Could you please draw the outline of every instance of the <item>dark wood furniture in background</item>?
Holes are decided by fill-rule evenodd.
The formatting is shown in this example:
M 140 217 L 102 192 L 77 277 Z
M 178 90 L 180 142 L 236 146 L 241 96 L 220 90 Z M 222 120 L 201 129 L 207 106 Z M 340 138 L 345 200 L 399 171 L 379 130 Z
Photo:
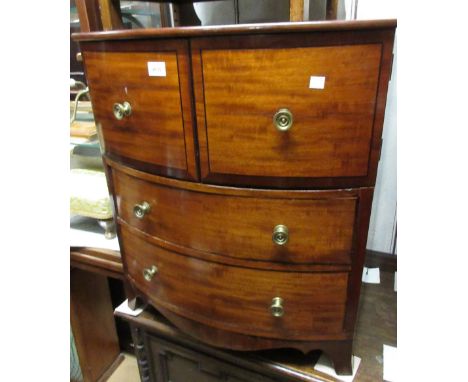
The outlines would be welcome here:
M 156 311 L 150 308 L 137 317 L 128 316 L 120 313 L 115 313 L 130 323 L 140 373 L 141 381 L 150 382 L 217 381 L 256 382 L 279 381 L 297 382 L 302 381 L 335 381 L 335 379 L 316 371 L 305 368 L 301 372 L 288 365 L 287 361 L 291 356 L 290 352 L 272 353 L 282 359 L 283 363 L 277 361 L 274 356 L 269 359 L 267 353 L 253 353 L 226 351 L 207 346 L 181 332 Z M 312 366 L 318 357 L 318 353 L 309 354 L 308 364 Z
M 87 248 L 71 248 L 70 253 L 71 268 L 70 273 L 70 313 L 71 325 L 79 358 L 80 366 L 84 382 L 105 381 L 124 359 L 121 353 L 117 331 L 113 314 L 114 309 L 112 305 L 108 281 L 108 277 L 123 280 L 123 270 L 120 253 L 115 251 Z
M 107 167 L 108 180 L 114 199 L 125 274 L 136 294 L 153 305 L 179 329 L 213 346 L 240 350 L 256 350 L 274 348 L 295 348 L 305 352 L 321 348 L 332 358 L 337 373 L 351 374 L 352 348 L 372 200 L 380 151 L 387 88 L 391 70 L 395 20 L 180 28 L 149 30 L 93 32 L 73 35 L 80 43 Z M 323 89 L 308 84 L 311 76 L 326 78 Z M 149 72 L 148 63 L 159 63 L 160 73 Z

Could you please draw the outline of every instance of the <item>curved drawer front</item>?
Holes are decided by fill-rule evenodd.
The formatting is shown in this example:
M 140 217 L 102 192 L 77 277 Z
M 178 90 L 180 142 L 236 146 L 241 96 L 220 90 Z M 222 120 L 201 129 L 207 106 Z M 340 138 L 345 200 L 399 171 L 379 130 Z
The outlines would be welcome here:
M 153 41 L 144 47 L 147 51 L 138 51 L 138 44 L 132 46 L 124 42 L 106 44 L 102 49 L 84 47 L 84 57 L 95 116 L 102 143 L 107 154 L 117 159 L 155 173 L 182 178 L 195 178 L 195 164 L 189 79 L 190 77 L 186 42 L 178 41 L 165 45 Z
M 185 189 L 186 182 L 176 182 L 181 188 L 170 187 L 142 180 L 113 169 L 113 179 L 119 216 L 130 225 L 160 239 L 186 247 L 216 254 L 245 259 L 291 263 L 331 263 L 350 264 L 357 197 L 350 192 L 295 192 L 296 198 L 290 195 L 273 198 L 271 193 L 250 189 L 246 195 L 223 194 L 223 188 L 203 185 L 200 191 Z M 140 218 L 135 215 L 135 209 L 146 204 L 149 210 Z
M 223 40 L 214 45 L 202 39 L 192 47 L 192 57 L 199 81 L 195 85 L 200 143 L 202 175 L 205 179 L 219 183 L 246 184 L 242 177 L 249 176 L 249 184 L 265 184 L 265 177 L 286 179 L 279 184 L 282 188 L 295 180 L 299 184 L 313 184 L 314 179 L 323 182 L 344 178 L 342 184 L 352 181 L 361 185 L 374 183 L 369 177 L 369 163 L 374 144 L 379 150 L 380 142 L 373 139 L 374 119 L 381 66 L 382 43 L 370 43 L 329 46 L 301 46 L 309 43 L 298 38 L 282 36 L 277 45 L 270 41 L 267 48 L 246 38 Z M 323 45 L 323 40 L 311 44 Z
M 123 225 L 121 229 L 123 246 L 128 272 L 137 287 L 149 297 L 152 302 L 184 317 L 224 330 L 263 337 L 287 339 L 315 339 L 331 335 L 342 336 L 348 273 L 299 273 L 256 270 L 225 265 L 201 260 L 173 253 L 152 245 L 129 233 Z M 280 298 L 281 302 L 276 308 L 276 318 L 272 312 L 272 306 L 275 302 L 274 298 Z M 150 269 L 157 269 L 154 273 L 147 274 Z M 144 273 L 145 269 L 149 280 L 145 279 Z

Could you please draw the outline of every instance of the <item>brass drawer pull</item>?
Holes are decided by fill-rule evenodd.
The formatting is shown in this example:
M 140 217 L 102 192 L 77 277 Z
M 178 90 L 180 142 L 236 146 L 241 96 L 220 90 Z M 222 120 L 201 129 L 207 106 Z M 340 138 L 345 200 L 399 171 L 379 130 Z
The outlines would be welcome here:
M 116 102 L 113 106 L 113 111 L 114 115 L 117 120 L 121 120 L 125 117 L 130 116 L 132 111 L 130 103 L 125 101 L 123 104 L 117 103 Z
M 145 268 L 143 271 L 143 275 L 146 281 L 151 281 L 153 277 L 158 271 L 158 270 L 157 266 L 153 265 L 152 264 L 151 268 Z
M 133 207 L 134 216 L 139 219 L 142 219 L 146 214 L 150 212 L 151 208 L 149 203 L 145 201 L 140 204 L 135 204 L 134 209 Z
M 293 121 L 293 116 L 289 109 L 283 108 L 284 109 L 279 109 L 275 114 L 273 118 L 273 122 L 277 130 L 283 132 L 287 131 L 292 127 Z
M 270 309 L 271 312 L 274 317 L 282 317 L 284 314 L 283 299 L 280 297 L 274 297 L 271 304 Z
M 278 245 L 284 245 L 288 242 L 289 236 L 289 231 L 286 225 L 278 225 L 274 227 L 272 238 L 273 242 Z

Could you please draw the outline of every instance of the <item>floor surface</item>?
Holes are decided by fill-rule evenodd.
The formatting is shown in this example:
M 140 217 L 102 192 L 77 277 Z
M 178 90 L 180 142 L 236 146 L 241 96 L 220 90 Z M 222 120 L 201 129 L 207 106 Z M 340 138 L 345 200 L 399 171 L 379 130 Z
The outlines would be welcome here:
M 108 382 L 139 382 L 140 380 L 138 368 L 137 361 L 135 356 L 124 352 L 124 357 L 125 357 L 123 361 L 117 368 L 107 381 Z

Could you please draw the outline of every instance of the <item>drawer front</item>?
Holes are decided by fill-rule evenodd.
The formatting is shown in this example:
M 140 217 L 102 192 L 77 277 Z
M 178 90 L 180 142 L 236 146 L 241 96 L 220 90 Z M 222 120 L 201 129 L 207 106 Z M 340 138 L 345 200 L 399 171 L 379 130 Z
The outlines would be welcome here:
M 190 93 L 190 79 L 188 57 L 186 42 L 170 42 L 166 48 L 161 44 L 153 43 L 144 47 L 153 51 L 138 51 L 138 45 L 131 46 L 126 44 L 105 46 L 106 50 L 88 50 L 84 46 L 84 58 L 94 112 L 101 141 L 107 154 L 116 159 L 155 173 L 182 178 L 194 178 L 196 174 Z M 116 103 L 124 107 L 126 101 L 131 107 L 130 115 L 115 116 L 114 109 Z M 149 71 L 152 66 L 161 71 Z M 129 52 L 124 49 L 135 49 Z
M 211 45 L 202 40 L 192 50 L 195 81 L 202 178 L 219 183 L 244 184 L 285 187 L 292 186 L 334 185 L 355 186 L 372 185 L 375 181 L 373 172 L 378 160 L 373 150 L 380 151 L 380 137 L 376 140 L 374 133 L 380 134 L 381 125 L 373 129 L 378 99 L 379 79 L 381 75 L 382 43 L 374 43 L 328 46 L 301 46 L 300 39 L 278 37 L 278 49 L 273 38 L 263 43 L 268 49 L 246 39 L 239 38 Z M 275 125 L 275 115 L 280 122 Z M 300 46 L 288 47 L 288 43 Z M 289 129 L 288 118 L 292 120 Z M 323 41 L 314 43 L 323 45 Z
M 128 273 L 138 288 L 148 296 L 152 302 L 184 317 L 221 329 L 239 333 L 271 338 L 288 339 L 314 339 L 327 335 L 341 335 L 343 331 L 348 276 L 347 272 L 329 273 L 304 273 L 272 271 L 237 267 L 205 261 L 171 252 L 150 244 L 130 233 L 125 227 L 121 225 L 121 236 Z M 274 316 L 271 310 L 276 298 L 281 298 L 281 303 L 276 305 L 276 314 L 282 316 Z M 153 265 L 157 268 L 157 272 L 151 272 Z M 151 276 L 148 281 L 144 276 L 145 268 L 147 277 Z
M 350 264 L 357 198 L 349 192 L 295 192 L 294 196 L 282 197 L 265 197 L 265 192 L 252 190 L 245 196 L 222 194 L 224 188 L 205 186 L 199 191 L 184 189 L 184 182 L 178 182 L 182 188 L 169 187 L 139 179 L 114 170 L 113 178 L 119 216 L 129 224 L 153 236 L 185 247 L 215 254 L 245 259 L 290 263 L 331 263 Z M 144 205 L 145 201 L 150 209 L 141 219 L 135 216 L 135 205 Z M 280 241 L 287 236 L 286 244 Z M 215 189 L 214 193 L 202 192 Z

